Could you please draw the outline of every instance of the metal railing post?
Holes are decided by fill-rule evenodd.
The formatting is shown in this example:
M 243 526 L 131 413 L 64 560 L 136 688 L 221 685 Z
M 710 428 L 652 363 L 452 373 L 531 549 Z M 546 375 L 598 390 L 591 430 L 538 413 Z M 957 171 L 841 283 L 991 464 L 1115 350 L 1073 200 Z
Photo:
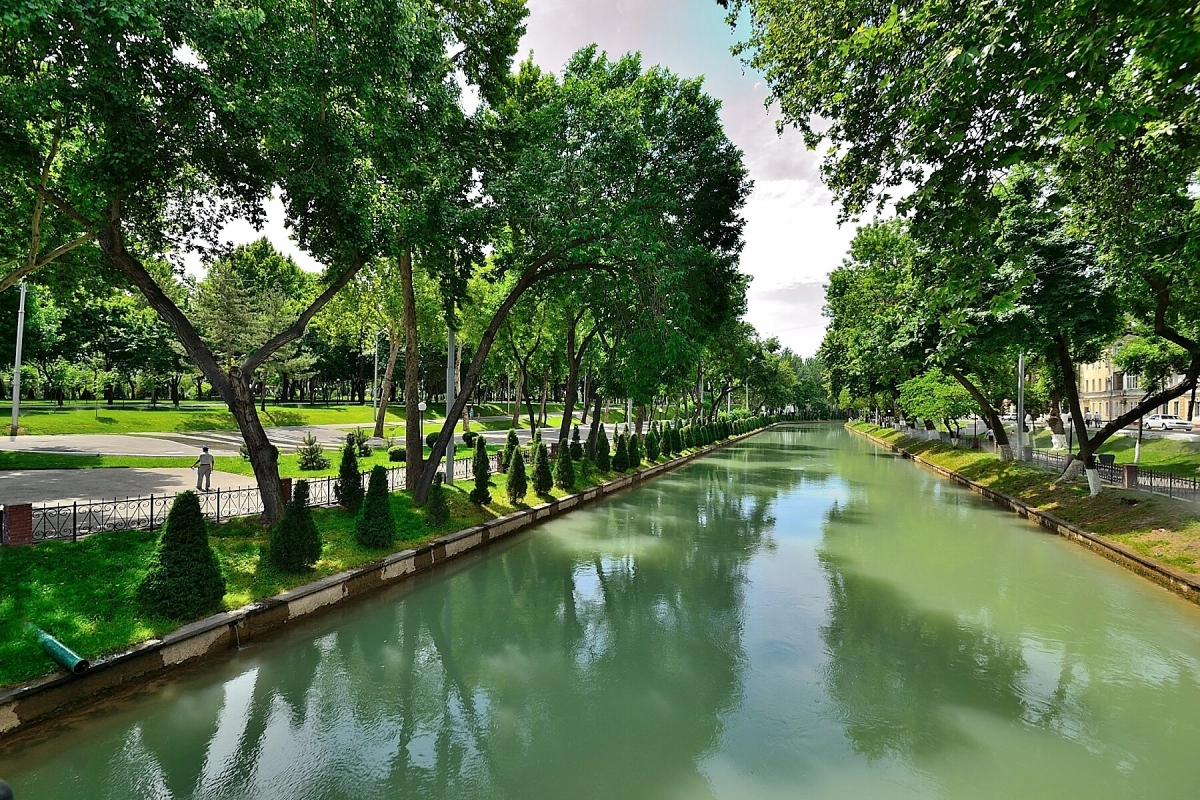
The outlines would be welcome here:
M 73 501 L 72 506 L 72 543 L 77 542 L 77 501 Z
M 221 490 L 218 488 L 216 495 L 216 521 L 219 525 L 220 521 L 220 510 Z

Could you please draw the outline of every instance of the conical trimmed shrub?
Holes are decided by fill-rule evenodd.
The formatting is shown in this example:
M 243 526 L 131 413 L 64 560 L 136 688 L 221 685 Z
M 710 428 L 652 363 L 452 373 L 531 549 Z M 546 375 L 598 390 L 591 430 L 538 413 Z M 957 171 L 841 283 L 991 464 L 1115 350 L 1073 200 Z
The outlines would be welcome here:
M 508 470 L 514 452 L 519 450 L 520 446 L 518 436 L 515 429 L 510 429 L 507 435 L 505 447 L 502 457 L 502 464 L 504 469 Z
M 570 448 L 570 453 L 572 460 L 577 462 L 583 460 L 583 447 L 580 438 L 580 433 L 579 424 L 574 425 Z
M 371 470 L 367 492 L 362 506 L 355 522 L 355 540 L 364 547 L 378 548 L 391 545 L 395 542 L 396 528 L 390 504 L 389 490 L 386 469 L 380 465 L 376 465 Z
M 540 441 L 535 445 L 532 481 L 535 494 L 544 495 L 549 493 L 553 485 L 553 478 L 549 461 L 548 449 L 544 442 Z
M 562 439 L 559 444 L 557 457 L 554 470 L 554 485 L 560 489 L 569 490 L 575 486 L 575 473 L 572 455 L 566 440 Z
M 309 485 L 307 481 L 301 480 L 294 485 L 292 499 L 286 506 L 283 518 L 272 529 L 268 556 L 273 566 L 280 571 L 294 573 L 308 570 L 319 560 L 321 553 L 320 535 L 308 507 Z
M 524 458 L 519 447 L 513 454 L 506 475 L 507 493 L 510 504 L 515 505 L 523 502 L 528 490 L 528 483 Z
M 470 494 L 471 501 L 477 505 L 483 505 L 491 502 L 490 483 L 491 470 L 485 440 L 481 435 L 475 439 L 475 450 L 472 462 L 472 469 L 474 481 L 474 488 Z
M 602 472 L 608 472 L 611 468 L 611 453 L 609 441 L 605 429 L 605 425 L 600 425 L 598 433 L 596 447 L 596 462 L 598 469 Z
M 616 471 L 623 472 L 629 469 L 630 465 L 629 460 L 627 439 L 625 434 L 620 434 L 617 439 L 615 453 L 612 460 L 612 468 Z
M 603 425 L 597 425 L 596 428 L 590 428 L 585 447 L 586 455 L 594 462 L 597 457 L 597 450 L 598 430 Z
M 225 593 L 225 581 L 214 553 L 209 545 L 206 526 L 196 492 L 186 491 L 177 496 L 168 514 L 164 531 L 153 558 L 149 572 L 137 588 L 137 599 L 147 610 L 177 620 L 192 619 L 217 610 Z
M 349 511 L 357 512 L 362 504 L 364 495 L 360 473 L 357 460 L 357 447 L 351 434 L 343 448 L 339 469 L 338 479 L 335 488 L 335 495 L 339 505 Z
M 655 430 L 651 429 L 646 435 L 645 442 L 646 458 L 648 462 L 653 463 L 659 458 L 661 452 L 658 435 Z
M 435 527 L 445 524 L 450 518 L 449 500 L 444 485 L 444 475 L 439 471 L 435 476 L 425 506 L 426 521 L 429 525 Z
M 635 469 L 639 468 L 643 459 L 642 437 L 635 433 L 628 438 L 629 462 L 630 469 Z

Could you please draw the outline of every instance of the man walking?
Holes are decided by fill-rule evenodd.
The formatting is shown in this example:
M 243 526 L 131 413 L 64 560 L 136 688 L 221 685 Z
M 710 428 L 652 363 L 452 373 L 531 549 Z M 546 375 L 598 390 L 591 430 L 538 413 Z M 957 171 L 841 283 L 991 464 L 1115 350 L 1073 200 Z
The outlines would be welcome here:
M 192 468 L 197 470 L 197 480 L 196 489 L 199 491 L 210 491 L 210 481 L 215 459 L 209 452 L 208 446 L 202 446 L 202 452 L 192 466 Z

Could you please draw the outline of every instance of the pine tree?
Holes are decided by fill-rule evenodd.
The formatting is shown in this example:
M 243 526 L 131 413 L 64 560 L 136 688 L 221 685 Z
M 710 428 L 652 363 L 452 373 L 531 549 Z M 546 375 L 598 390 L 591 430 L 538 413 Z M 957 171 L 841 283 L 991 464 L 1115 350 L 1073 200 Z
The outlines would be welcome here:
M 579 424 L 574 424 L 573 433 L 570 446 L 570 454 L 573 461 L 582 461 L 583 457 L 583 449 L 580 438 L 580 433 Z
M 386 468 L 377 464 L 371 470 L 366 496 L 355 522 L 355 540 L 364 547 L 378 548 L 391 545 L 395 541 L 396 527 L 391 508 Z
M 611 468 L 610 447 L 604 425 L 600 425 L 598 435 L 596 446 L 596 461 L 598 469 L 602 472 L 608 472 Z
M 553 485 L 553 476 L 550 467 L 548 449 L 544 442 L 539 441 L 535 447 L 532 482 L 535 493 L 539 495 L 548 495 Z
M 444 475 L 439 471 L 435 475 L 431 489 L 427 497 L 425 508 L 426 520 L 429 525 L 433 527 L 441 526 L 449 520 L 450 514 L 449 500 L 444 485 Z
M 225 592 L 226 584 L 215 555 L 209 545 L 206 526 L 196 492 L 186 491 L 177 496 L 168 514 L 164 531 L 157 548 L 149 571 L 137 589 L 137 598 L 144 607 L 154 613 L 178 620 L 191 619 L 218 609 Z
M 296 446 L 296 452 L 298 456 L 299 468 L 304 471 L 310 471 L 323 470 L 329 468 L 329 459 L 323 455 L 324 448 L 311 431 L 303 437 L 302 444 Z
M 301 480 L 294 485 L 292 498 L 286 506 L 283 519 L 272 529 L 268 556 L 275 568 L 284 572 L 301 572 L 312 568 L 321 555 L 321 544 L 320 535 L 308 507 L 309 485 L 307 481 Z
M 514 452 L 520 449 L 519 440 L 515 429 L 510 429 L 507 435 L 505 447 L 502 457 L 502 464 L 505 470 L 508 470 Z
M 335 495 L 340 506 L 352 512 L 357 512 L 362 504 L 364 494 L 357 459 L 357 447 L 351 435 L 343 448 L 337 483 L 335 487 Z
M 659 458 L 661 450 L 660 449 L 659 438 L 655 430 L 651 429 L 646 436 L 645 440 L 646 458 L 648 462 L 653 463 Z
M 598 424 L 595 428 L 589 430 L 586 446 L 586 453 L 589 459 L 595 461 L 597 457 L 597 450 L 598 430 L 604 426 Z
M 490 472 L 490 465 L 484 437 L 478 436 L 475 440 L 475 450 L 472 463 L 472 469 L 475 487 L 470 494 L 471 501 L 477 505 L 483 505 L 491 502 L 491 495 L 489 486 Z
M 641 437 L 635 433 L 628 438 L 628 453 L 629 465 L 631 469 L 638 469 L 643 459 Z
M 523 501 L 528 490 L 528 483 L 524 458 L 521 451 L 518 447 L 513 454 L 507 472 L 507 493 L 510 504 L 515 506 Z
M 622 433 L 617 438 L 616 449 L 612 461 L 612 467 L 614 471 L 623 472 L 629 469 L 629 460 L 628 447 L 626 435 Z
M 571 449 L 565 438 L 560 440 L 554 471 L 554 485 L 560 489 L 569 490 L 575 486 L 575 473 Z
M 692 438 L 692 426 L 685 426 L 680 432 L 681 450 L 691 449 L 694 445 Z

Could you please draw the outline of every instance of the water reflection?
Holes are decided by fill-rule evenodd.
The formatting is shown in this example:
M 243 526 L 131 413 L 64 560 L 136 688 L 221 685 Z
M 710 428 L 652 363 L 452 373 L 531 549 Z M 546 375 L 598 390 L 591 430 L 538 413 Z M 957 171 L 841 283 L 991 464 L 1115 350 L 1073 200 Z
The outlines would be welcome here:
M 616 797 L 713 796 L 696 763 L 720 742 L 723 716 L 739 705 L 748 657 L 741 643 L 747 566 L 757 553 L 770 548 L 776 500 L 805 481 L 824 481 L 824 475 L 793 471 L 762 480 L 779 453 L 746 447 L 717 459 L 708 459 L 609 503 L 581 511 L 458 569 L 321 621 L 317 628 L 244 652 L 222 683 L 198 674 L 97 723 L 102 733 L 67 732 L 57 744 L 76 749 L 71 760 L 56 759 L 45 746 L 20 755 L 25 763 L 43 762 L 24 781 L 22 797 L 77 797 L 81 786 L 102 786 L 105 796 L 238 798 L 247 797 Z

